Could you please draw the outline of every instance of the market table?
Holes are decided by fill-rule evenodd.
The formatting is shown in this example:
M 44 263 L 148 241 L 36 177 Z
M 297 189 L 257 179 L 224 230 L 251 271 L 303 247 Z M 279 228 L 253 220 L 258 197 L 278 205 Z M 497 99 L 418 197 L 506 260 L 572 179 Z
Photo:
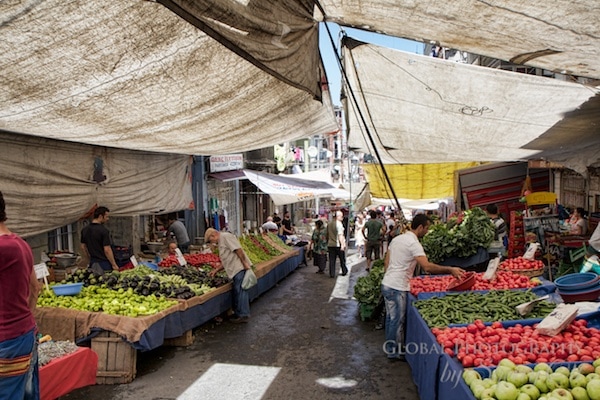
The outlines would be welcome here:
M 39 368 L 39 378 L 40 394 L 41 400 L 53 400 L 65 395 L 78 388 L 96 384 L 96 377 L 98 358 L 97 354 L 89 348 L 81 347 L 74 352 L 52 360 L 47 364 Z
M 130 317 L 52 307 L 40 307 L 35 310 L 35 318 L 41 332 L 49 334 L 56 340 L 68 340 L 81 345 L 90 345 L 99 353 L 98 376 L 103 376 L 96 383 L 127 383 L 135 378 L 136 350 L 145 351 L 151 350 L 166 344 L 181 346 L 189 345 L 193 341 L 192 330 L 231 308 L 231 282 L 204 295 L 185 300 L 181 300 L 175 305 L 154 315 L 143 317 Z M 296 268 L 302 261 L 304 248 L 295 248 L 269 261 L 255 265 L 258 282 L 249 292 L 251 301 L 272 287 Z

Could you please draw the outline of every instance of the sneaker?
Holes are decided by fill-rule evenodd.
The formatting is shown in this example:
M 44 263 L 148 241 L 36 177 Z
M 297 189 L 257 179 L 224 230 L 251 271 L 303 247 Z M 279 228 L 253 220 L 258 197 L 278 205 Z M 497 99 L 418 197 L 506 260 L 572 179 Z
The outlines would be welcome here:
M 249 317 L 245 316 L 247 317 L 235 317 L 230 319 L 230 322 L 235 323 L 248 323 L 249 319 Z

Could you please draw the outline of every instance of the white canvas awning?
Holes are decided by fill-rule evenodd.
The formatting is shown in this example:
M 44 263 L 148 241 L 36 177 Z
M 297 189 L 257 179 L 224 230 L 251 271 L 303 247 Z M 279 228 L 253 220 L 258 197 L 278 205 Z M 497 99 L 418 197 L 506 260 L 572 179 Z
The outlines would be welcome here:
M 312 2 L 306 0 L 278 3 L 260 0 L 244 4 L 235 0 L 179 2 L 162 1 L 187 21 L 159 3 L 136 0 L 110 2 L 94 0 L 0 2 L 0 130 L 89 144 L 138 150 L 194 155 L 228 154 L 266 147 L 274 144 L 338 130 L 329 94 L 321 95 L 321 82 L 325 80 L 319 61 L 317 22 L 312 19 Z
M 491 0 L 487 1 L 467 0 L 442 1 L 436 0 L 402 1 L 376 0 L 320 0 L 329 21 L 399 37 L 421 41 L 426 43 L 435 42 L 443 46 L 499 59 L 546 69 L 551 71 L 600 79 L 600 58 L 597 53 L 600 48 L 600 2 L 585 0 L 561 0 L 550 2 L 542 0 Z
M 383 162 L 396 164 L 409 163 L 471 161 L 507 161 L 520 160 L 534 157 L 539 151 L 526 146 L 560 121 L 565 114 L 573 111 L 599 92 L 598 88 L 558 80 L 463 64 L 408 53 L 349 40 L 345 60 L 349 80 L 358 100 L 358 108 L 365 118 Z M 349 109 L 349 146 L 373 154 L 373 146 L 366 136 L 364 126 L 355 107 L 351 105 Z
M 22 236 L 30 236 L 52 230 L 80 220 L 96 205 L 108 206 L 113 216 L 127 216 L 156 213 L 165 213 L 194 207 L 191 183 L 191 156 L 143 152 L 85 145 L 22 135 L 17 135 L 0 132 L 0 146 L 2 153 L 0 160 L 0 190 L 4 195 L 11 230 Z
M 318 198 L 324 198 L 341 199 L 346 200 L 350 198 L 350 194 L 346 190 L 340 189 L 328 183 L 320 181 L 302 179 L 250 170 L 243 170 L 247 178 L 263 192 L 269 194 L 274 204 L 279 205 L 291 204 Z

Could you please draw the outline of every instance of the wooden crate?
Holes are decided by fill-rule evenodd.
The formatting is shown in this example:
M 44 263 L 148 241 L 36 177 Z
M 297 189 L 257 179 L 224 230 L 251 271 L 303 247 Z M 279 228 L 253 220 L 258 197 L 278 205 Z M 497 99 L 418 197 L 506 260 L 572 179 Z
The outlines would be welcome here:
M 178 337 L 165 339 L 163 343 L 166 346 L 189 346 L 194 342 L 194 338 L 192 330 L 187 330 L 182 336 Z
M 96 384 L 116 384 L 129 383 L 135 378 L 136 374 L 137 350 L 130 345 L 113 332 L 104 331 L 91 340 L 91 348 L 98 354 L 98 367 L 96 377 Z

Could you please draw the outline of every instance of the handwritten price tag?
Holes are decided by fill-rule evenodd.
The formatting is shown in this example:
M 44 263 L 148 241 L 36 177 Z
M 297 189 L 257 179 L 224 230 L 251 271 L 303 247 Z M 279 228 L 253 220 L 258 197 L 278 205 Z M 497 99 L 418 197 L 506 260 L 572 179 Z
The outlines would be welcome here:
M 42 279 L 50 275 L 46 264 L 44 263 L 40 263 L 34 265 L 35 274 L 37 279 Z

